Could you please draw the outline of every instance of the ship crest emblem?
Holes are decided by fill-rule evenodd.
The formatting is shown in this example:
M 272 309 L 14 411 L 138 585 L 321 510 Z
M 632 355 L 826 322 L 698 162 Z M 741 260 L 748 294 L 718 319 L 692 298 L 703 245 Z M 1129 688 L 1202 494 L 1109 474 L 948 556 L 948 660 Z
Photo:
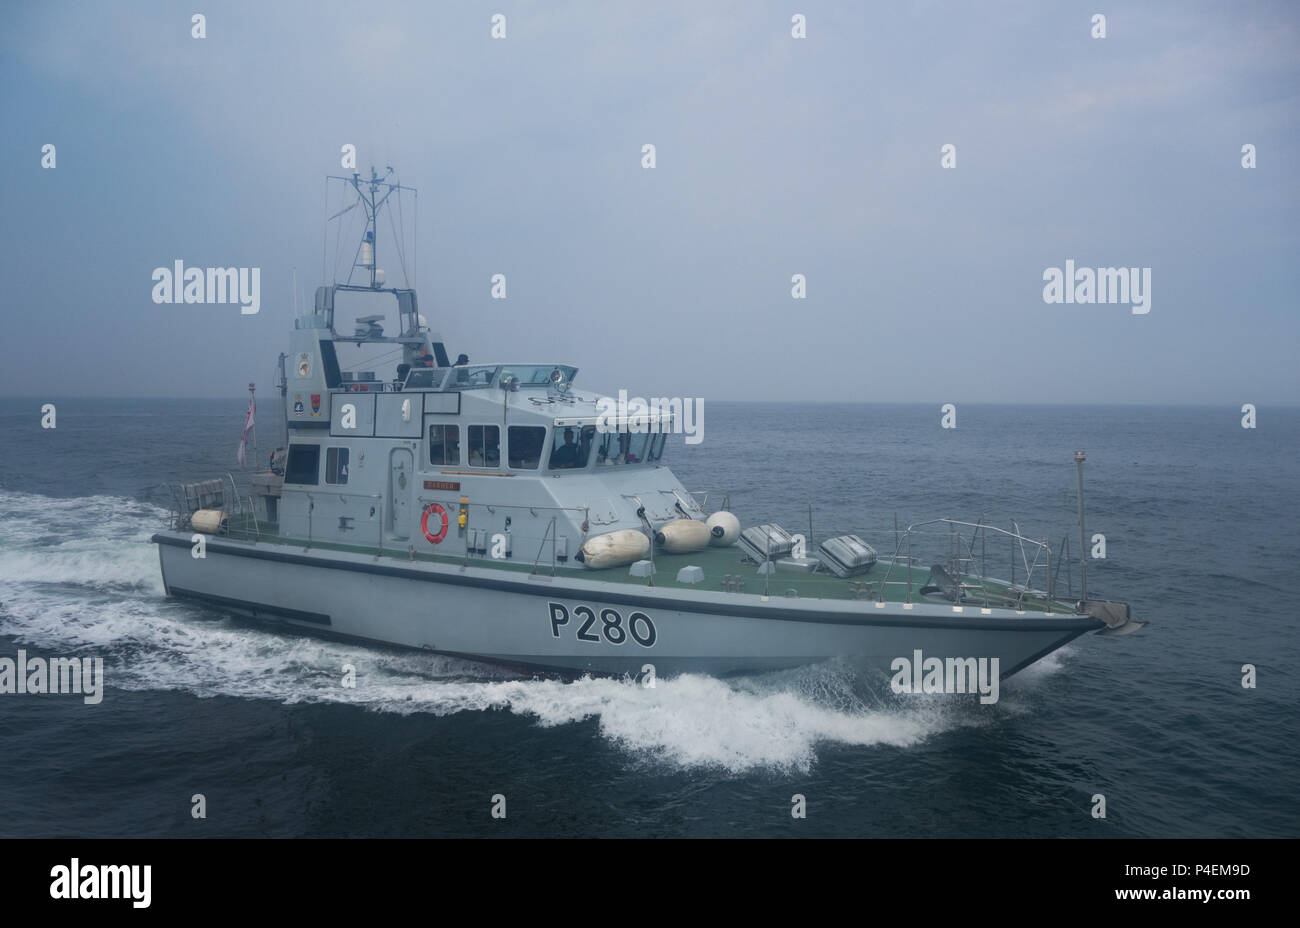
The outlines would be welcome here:
M 321 398 L 321 394 L 310 394 L 311 406 L 311 415 L 317 418 L 320 414 Z
M 295 395 L 294 404 L 293 403 L 294 414 L 301 417 L 304 413 L 304 403 L 301 395 Z
M 298 366 L 298 376 L 301 378 L 308 378 L 311 368 L 310 356 L 306 353 L 301 353 Z

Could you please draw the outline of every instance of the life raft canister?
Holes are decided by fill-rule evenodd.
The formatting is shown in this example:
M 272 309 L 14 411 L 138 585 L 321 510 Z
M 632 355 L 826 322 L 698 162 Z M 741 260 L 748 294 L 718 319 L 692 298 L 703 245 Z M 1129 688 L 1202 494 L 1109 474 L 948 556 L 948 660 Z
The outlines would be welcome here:
M 431 503 L 423 512 L 421 523 L 421 529 L 427 541 L 433 544 L 438 544 L 446 537 L 449 522 L 447 511 L 438 503 Z M 430 531 L 428 525 L 430 513 L 439 515 L 441 522 L 440 530 L 435 534 Z

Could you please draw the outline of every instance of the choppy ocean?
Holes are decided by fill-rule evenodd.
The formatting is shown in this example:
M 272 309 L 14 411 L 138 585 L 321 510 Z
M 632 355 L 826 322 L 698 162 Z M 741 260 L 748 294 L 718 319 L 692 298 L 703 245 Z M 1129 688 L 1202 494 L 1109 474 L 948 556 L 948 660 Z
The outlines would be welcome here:
M 902 523 L 937 516 L 1017 522 L 1032 537 L 1077 539 L 1072 451 L 1087 449 L 1088 531 L 1107 535 L 1107 559 L 1090 565 L 1092 595 L 1129 600 L 1147 627 L 1123 639 L 1085 636 L 1009 681 L 995 706 L 935 697 L 888 700 L 837 664 L 743 678 L 675 677 L 651 689 L 613 679 L 533 680 L 476 663 L 269 632 L 205 607 L 165 600 L 150 534 L 165 523 L 164 482 L 201 479 L 232 469 L 245 400 L 57 400 L 57 429 L 40 429 L 40 400 L 0 400 L 0 655 L 102 656 L 109 686 L 98 706 L 72 696 L 0 694 L 0 836 L 787 836 L 1292 836 L 1299 835 L 1300 697 L 1300 409 L 1260 408 L 1256 430 L 1242 429 L 1238 408 L 960 406 L 957 429 L 941 430 L 939 406 L 708 404 L 703 444 L 670 443 L 668 460 L 687 487 L 729 493 L 745 525 L 772 520 L 806 533 L 810 503 L 815 536 L 852 531 L 886 550 L 896 513 Z M 343 663 L 358 668 L 356 689 L 337 686 Z M 273 404 L 264 401 L 262 450 L 269 449 Z M 193 794 L 206 796 L 207 819 L 190 817 Z M 1257 688 L 1242 688 L 1242 664 L 1257 666 Z M 793 794 L 806 796 L 807 819 L 791 818 Z M 506 796 L 507 818 L 491 817 L 492 795 Z M 1091 816 L 1096 793 L 1106 795 L 1106 818 Z

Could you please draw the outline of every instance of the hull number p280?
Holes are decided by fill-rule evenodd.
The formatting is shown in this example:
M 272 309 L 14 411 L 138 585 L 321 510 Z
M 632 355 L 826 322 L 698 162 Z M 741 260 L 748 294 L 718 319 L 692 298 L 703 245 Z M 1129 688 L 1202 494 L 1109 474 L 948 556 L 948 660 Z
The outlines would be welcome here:
M 572 610 L 560 603 L 548 602 L 552 636 L 560 639 L 562 627 L 574 624 L 577 640 L 589 643 L 598 643 L 603 640 L 611 644 L 621 645 L 630 638 L 645 649 L 653 647 L 657 639 L 657 630 L 651 618 L 643 612 L 635 611 L 628 615 L 625 623 L 623 616 L 616 610 L 608 608 L 598 610 L 585 605 L 577 605 Z

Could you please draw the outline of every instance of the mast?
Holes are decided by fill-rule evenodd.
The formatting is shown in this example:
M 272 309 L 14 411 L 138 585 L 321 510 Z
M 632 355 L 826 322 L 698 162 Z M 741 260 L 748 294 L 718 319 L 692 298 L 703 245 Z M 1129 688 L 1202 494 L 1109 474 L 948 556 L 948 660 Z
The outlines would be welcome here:
M 403 210 L 404 192 L 414 200 L 414 227 L 418 236 L 418 189 L 393 182 L 394 169 L 389 165 L 381 176 L 372 165 L 368 179 L 355 171 L 349 176 L 327 175 L 327 201 L 329 180 L 341 182 L 351 188 L 356 197 L 354 202 L 327 217 L 326 242 L 330 223 L 361 205 L 365 218 L 363 231 L 345 280 L 340 283 L 339 262 L 337 257 L 332 283 L 319 288 L 317 310 L 325 315 L 325 328 L 334 331 L 334 293 L 339 291 L 392 293 L 397 299 L 400 332 L 397 338 L 404 346 L 403 363 L 413 364 L 430 353 L 440 367 L 450 366 L 441 337 L 428 331 L 420 315 L 415 291 L 411 287 L 413 272 L 417 263 L 415 254 L 408 269 Z M 386 204 L 389 209 L 395 238 L 394 251 L 402 269 L 403 287 L 385 283 L 384 270 L 378 266 L 378 216 Z M 336 243 L 341 246 L 343 231 L 341 227 L 337 230 Z M 359 268 L 365 278 L 354 283 Z M 391 212 L 396 207 L 396 218 Z
M 1080 540 L 1081 579 L 1081 599 L 1087 602 L 1086 572 L 1087 554 L 1085 520 L 1083 481 L 1083 465 L 1085 461 L 1085 453 L 1082 449 L 1075 452 L 1074 460 L 1076 464 L 1078 493 L 1078 509 Z
M 289 444 L 288 425 L 287 392 L 287 377 L 285 365 L 287 355 L 281 351 L 278 360 L 278 371 L 279 379 L 277 384 L 280 396 L 280 413 L 279 422 L 285 438 L 280 448 L 287 449 Z
M 255 403 L 255 384 L 250 382 L 248 388 L 250 395 L 250 408 L 253 412 L 252 437 L 252 445 L 253 451 L 252 458 L 255 471 L 259 462 L 257 447 L 257 433 Z
M 365 228 L 346 282 L 343 287 L 357 287 L 352 282 L 352 276 L 359 267 L 368 276 L 361 288 L 382 289 L 384 282 L 384 271 L 379 268 L 377 260 L 378 252 L 377 217 L 380 210 L 395 191 L 406 191 L 418 197 L 418 192 L 413 188 L 388 181 L 394 172 L 392 166 L 387 166 L 384 174 L 380 176 L 372 165 L 369 179 L 364 179 L 360 173 L 354 171 L 349 177 L 330 175 L 327 179 L 342 181 L 355 191 L 366 215 Z M 404 252 L 400 247 L 397 253 L 405 275 L 405 263 Z M 354 207 L 355 204 L 329 218 L 336 218 Z

